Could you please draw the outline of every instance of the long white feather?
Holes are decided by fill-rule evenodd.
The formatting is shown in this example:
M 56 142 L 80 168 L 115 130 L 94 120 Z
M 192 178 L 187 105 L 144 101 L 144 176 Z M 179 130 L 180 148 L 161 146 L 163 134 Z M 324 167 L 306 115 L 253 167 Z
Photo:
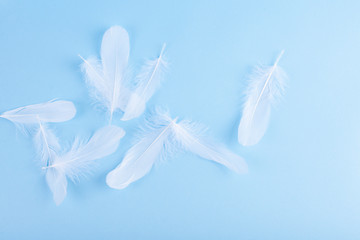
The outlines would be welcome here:
M 111 188 L 120 189 L 126 188 L 130 184 L 145 176 L 151 169 L 155 162 L 168 154 L 183 148 L 196 154 L 202 157 L 222 164 L 238 173 L 243 173 L 247 172 L 247 166 L 245 162 L 242 158 L 231 152 L 224 147 L 200 137 L 198 125 L 189 122 L 185 120 L 177 123 L 177 118 L 172 119 L 169 115 L 158 110 L 147 123 L 147 127 L 140 137 L 139 141 L 135 145 L 129 149 L 121 163 L 107 175 L 107 183 Z
M 46 169 L 46 177 L 48 185 L 52 192 L 55 203 L 58 205 L 64 200 L 66 193 L 67 179 L 74 181 L 80 177 L 89 173 L 94 165 L 94 160 L 102 158 L 111 154 L 117 149 L 121 138 L 126 134 L 120 127 L 112 126 L 107 126 L 97 131 L 86 144 L 78 139 L 76 139 L 69 151 L 64 154 L 55 157 L 55 158 L 51 165 L 43 168 Z
M 46 123 L 49 122 L 62 122 L 67 121 L 73 118 L 76 113 L 76 109 L 73 103 L 69 101 L 57 100 L 49 101 L 49 102 L 31 105 L 26 106 L 14 109 L 14 110 L 7 111 L 0 115 L 0 117 L 7 119 L 11 121 L 17 125 L 22 125 L 37 124 L 40 122 Z
M 187 150 L 203 158 L 214 161 L 225 166 L 239 174 L 243 173 L 247 173 L 248 169 L 246 162 L 243 158 L 235 154 L 229 150 L 227 148 L 203 135 L 204 129 L 199 124 L 193 123 L 187 120 L 183 120 L 178 123 L 175 123 L 173 127 L 177 141 Z
M 285 74 L 282 69 L 277 65 L 284 52 L 283 50 L 276 60 L 273 66 L 269 67 L 257 67 L 254 73 L 250 79 L 246 94 L 242 115 L 238 129 L 238 139 L 239 143 L 245 146 L 249 146 L 257 144 L 265 133 L 269 122 L 271 107 L 275 101 L 281 97 L 284 91 L 284 84 Z
M 153 115 L 152 118 L 147 119 L 146 125 L 146 129 L 143 129 L 138 141 L 134 146 L 129 149 L 121 163 L 107 175 L 106 182 L 109 187 L 117 189 L 122 189 L 146 175 L 151 169 L 155 162 L 171 152 L 172 146 L 171 140 L 172 128 L 177 119 L 172 119 L 165 113 L 158 113 L 157 115 Z
M 152 96 L 159 87 L 163 78 L 164 72 L 168 65 L 168 63 L 165 59 L 164 54 L 164 50 L 166 45 L 164 44 L 161 51 L 159 57 L 153 60 L 149 60 L 145 63 L 140 72 L 136 77 L 136 85 L 133 92 L 131 94 L 123 115 L 122 120 L 125 121 L 135 118 L 139 116 L 145 111 L 146 103 Z
M 101 63 L 96 59 L 90 57 L 87 61 L 81 57 L 83 60 L 82 68 L 85 73 L 86 82 L 89 87 L 91 95 L 102 105 L 105 107 L 110 114 L 110 123 L 111 123 L 114 112 L 118 110 L 124 110 L 126 105 L 126 101 L 130 92 L 124 87 L 124 82 L 125 72 L 127 68 L 130 48 L 129 43 L 129 37 L 127 31 L 123 28 L 119 26 L 113 26 L 105 32 L 102 40 L 101 49 Z

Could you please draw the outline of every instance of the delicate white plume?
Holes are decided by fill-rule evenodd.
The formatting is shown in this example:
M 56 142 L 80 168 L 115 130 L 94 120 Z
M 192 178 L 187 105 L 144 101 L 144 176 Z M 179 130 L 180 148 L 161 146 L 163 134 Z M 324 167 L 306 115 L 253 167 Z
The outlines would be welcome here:
M 66 195 L 67 183 L 68 178 L 73 181 L 77 180 L 80 176 L 88 174 L 92 170 L 92 166 L 94 166 L 94 160 L 102 158 L 115 152 L 118 147 L 120 139 L 126 134 L 121 128 L 111 125 L 112 126 L 107 126 L 99 130 L 92 136 L 90 140 L 86 143 L 78 139 L 76 139 L 69 151 L 63 154 L 56 156 L 53 161 L 49 166 L 45 167 L 46 171 L 46 178 L 48 185 L 52 192 L 55 203 L 58 205 L 63 201 Z
M 146 103 L 152 96 L 159 87 L 163 78 L 164 72 L 168 65 L 168 63 L 165 59 L 164 54 L 164 50 L 166 45 L 164 44 L 160 54 L 158 58 L 153 60 L 148 60 L 142 68 L 140 72 L 136 77 L 136 84 L 134 90 L 131 94 L 123 115 L 122 120 L 125 121 L 135 118 L 139 116 L 145 111 Z
M 99 60 L 92 58 L 86 60 L 82 58 L 84 62 L 82 68 L 85 73 L 86 82 L 91 92 L 91 96 L 102 105 L 105 107 L 110 114 L 110 123 L 111 123 L 114 112 L 118 110 L 124 110 L 125 108 L 126 102 L 129 96 L 129 90 L 124 87 L 124 80 L 125 72 L 127 68 L 130 48 L 129 45 L 129 37 L 127 31 L 123 28 L 119 26 L 113 26 L 105 32 L 102 40 L 101 51 L 101 64 Z
M 138 142 L 131 148 L 127 152 L 121 164 L 109 173 L 106 180 L 108 185 L 112 188 L 119 189 L 123 189 L 133 182 L 141 178 L 147 174 L 157 160 L 174 151 L 184 149 L 192 152 L 202 157 L 222 164 L 238 173 L 243 173 L 247 172 L 247 165 L 243 159 L 225 148 L 209 141 L 202 137 L 200 137 L 198 125 L 189 122 L 184 120 L 177 123 L 177 118 L 173 119 L 166 113 L 158 111 L 151 119 L 146 122 L 147 130 L 142 133 Z
M 241 174 L 243 173 L 247 173 L 248 169 L 246 162 L 243 158 L 233 153 L 225 147 L 218 143 L 212 140 L 208 137 L 203 135 L 204 130 L 199 124 L 191 122 L 187 120 L 183 120 L 178 123 L 174 124 L 175 137 L 184 149 L 189 151 L 205 159 L 211 160 L 223 165 L 237 173 Z
M 49 102 L 31 105 L 26 106 L 5 112 L 0 115 L 0 117 L 5 118 L 11 121 L 17 125 L 22 125 L 37 124 L 40 122 L 44 123 L 51 122 L 62 122 L 67 121 L 73 118 L 76 113 L 76 109 L 73 103 L 69 101 L 55 100 Z
M 56 156 L 60 153 L 62 149 L 57 137 L 56 136 L 52 131 L 45 123 L 39 122 L 39 125 L 35 133 L 34 138 L 34 144 L 37 150 L 37 153 L 40 158 L 41 162 L 43 166 L 49 166 L 53 161 Z
M 239 143 L 245 146 L 249 146 L 257 144 L 265 133 L 269 122 L 271 107 L 275 101 L 281 97 L 284 91 L 284 84 L 285 74 L 282 69 L 277 65 L 284 52 L 283 50 L 276 60 L 273 66 L 269 67 L 257 67 L 254 73 L 250 79 L 246 93 L 245 102 L 243 108 L 242 117 L 238 129 L 238 139 Z
M 166 113 L 159 113 L 147 119 L 145 128 L 140 135 L 137 143 L 128 150 L 122 162 L 113 170 L 107 175 L 106 182 L 109 187 L 117 189 L 122 189 L 126 187 L 131 183 L 136 181 L 144 176 L 149 172 L 156 161 L 170 152 L 172 141 L 171 142 L 172 127 L 176 120 L 177 119 L 172 120 Z

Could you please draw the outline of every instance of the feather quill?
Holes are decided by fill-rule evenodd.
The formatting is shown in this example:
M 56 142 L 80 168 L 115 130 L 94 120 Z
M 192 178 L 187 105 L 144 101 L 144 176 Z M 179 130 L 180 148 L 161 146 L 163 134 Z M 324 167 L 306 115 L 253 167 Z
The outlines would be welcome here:
M 200 137 L 198 125 L 193 124 L 186 120 L 183 120 L 177 123 L 178 118 L 172 119 L 168 114 L 158 110 L 151 119 L 146 121 L 147 130 L 143 132 L 138 142 L 128 150 L 122 162 L 113 170 L 108 174 L 106 180 L 109 187 L 117 189 L 122 189 L 146 175 L 151 169 L 155 162 L 168 154 L 178 150 L 184 149 L 192 152 L 202 157 L 222 164 L 238 173 L 245 173 L 247 170 L 247 166 L 244 160 L 240 157 L 231 152 L 224 147 Z
M 284 52 L 283 50 L 276 60 L 273 66 L 267 67 L 258 66 L 250 79 L 245 98 L 242 115 L 238 129 L 238 142 L 245 146 L 249 146 L 257 144 L 265 133 L 269 122 L 270 116 L 271 108 L 275 101 L 281 97 L 284 91 L 284 86 L 285 72 L 277 65 Z
M 153 60 L 148 60 L 142 68 L 140 72 L 136 77 L 136 83 L 134 91 L 131 94 L 123 115 L 122 120 L 125 121 L 135 118 L 139 116 L 145 111 L 146 103 L 152 96 L 161 84 L 162 79 L 164 74 L 164 70 L 167 68 L 168 64 L 164 57 L 165 43 L 162 48 L 161 52 L 158 58 Z
M 93 57 L 86 60 L 80 56 L 83 61 L 82 68 L 85 74 L 85 79 L 90 91 L 92 97 L 107 109 L 110 115 L 110 124 L 112 120 L 114 112 L 118 110 L 124 110 L 129 93 L 129 90 L 124 85 L 124 80 L 125 72 L 127 68 L 130 48 L 129 45 L 129 37 L 127 31 L 123 28 L 119 26 L 113 26 L 105 32 L 102 40 L 101 49 L 101 62 Z
M 46 170 L 46 179 L 49 187 L 53 194 L 54 201 L 58 206 L 64 199 L 67 192 L 67 179 L 75 181 L 81 176 L 88 174 L 92 170 L 92 166 L 94 166 L 94 161 L 109 155 L 116 151 L 118 147 L 120 139 L 126 134 L 120 127 L 118 127 L 111 125 L 98 130 L 90 139 L 89 141 L 85 143 L 78 139 L 75 140 L 70 150 L 63 154 L 55 156 L 54 160 L 51 165 L 43 168 Z

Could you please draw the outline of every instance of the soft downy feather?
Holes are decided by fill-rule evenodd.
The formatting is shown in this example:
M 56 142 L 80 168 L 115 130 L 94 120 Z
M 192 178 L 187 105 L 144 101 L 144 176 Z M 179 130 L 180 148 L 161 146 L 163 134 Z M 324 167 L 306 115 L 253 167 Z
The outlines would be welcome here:
M 114 113 L 118 110 L 124 111 L 129 95 L 129 90 L 124 85 L 125 72 L 127 68 L 130 48 L 129 43 L 129 37 L 127 31 L 123 28 L 119 26 L 113 26 L 105 32 L 102 40 L 101 49 L 101 62 L 95 58 L 90 58 L 86 60 L 81 57 L 83 60 L 82 68 L 85 74 L 86 82 L 90 90 L 91 96 L 98 102 L 105 107 L 110 114 L 110 124 Z
M 118 147 L 120 139 L 126 134 L 123 129 L 119 127 L 111 125 L 97 130 L 87 143 L 79 139 L 75 140 L 70 150 L 63 154 L 56 156 L 52 164 L 44 168 L 46 171 L 46 179 L 49 187 L 53 194 L 54 201 L 58 205 L 63 201 L 66 196 L 67 190 L 67 178 L 75 182 L 79 177 L 89 173 L 94 165 L 94 161 L 114 153 Z
M 162 158 L 165 159 L 168 154 L 172 152 L 173 148 L 171 138 L 172 130 L 172 126 L 176 121 L 178 119 L 171 119 L 169 115 L 165 112 L 156 111 L 158 113 L 151 115 L 146 120 L 145 126 L 139 135 L 137 143 L 127 151 L 123 160 L 118 166 L 107 175 L 106 182 L 109 187 L 117 189 L 122 189 L 146 175 L 151 169 L 155 162 Z
M 140 137 L 138 142 L 128 150 L 122 162 L 113 170 L 108 174 L 106 180 L 109 187 L 117 189 L 122 189 L 146 175 L 151 169 L 155 162 L 160 159 L 164 159 L 167 154 L 184 149 L 192 152 L 204 158 L 215 161 L 222 164 L 238 173 L 245 173 L 247 170 L 247 166 L 244 160 L 240 157 L 231 152 L 225 148 L 202 138 L 200 138 L 199 129 L 196 125 L 184 120 L 177 124 L 177 117 L 173 119 L 168 114 L 158 108 L 150 119 L 146 123 L 147 127 Z
M 165 58 L 164 53 L 165 47 L 166 45 L 164 44 L 161 51 L 159 57 L 153 60 L 147 60 L 140 72 L 136 77 L 135 81 L 136 83 L 134 90 L 131 94 L 129 100 L 125 109 L 124 114 L 121 120 L 126 121 L 135 118 L 139 116 L 145 111 L 146 103 L 152 96 L 159 87 L 163 78 L 164 72 L 168 65 L 168 63 Z
M 76 113 L 76 109 L 73 103 L 69 101 L 57 100 L 53 100 L 48 102 L 38 104 L 30 105 L 14 109 L 14 110 L 7 111 L 0 115 L 0 117 L 4 118 L 9 120 L 18 126 L 22 126 L 26 125 L 28 126 L 32 124 L 37 124 L 40 122 L 46 123 L 53 122 L 62 122 L 67 121 L 73 118 Z
M 178 123 L 174 124 L 174 130 L 176 139 L 184 149 L 193 153 L 205 159 L 211 160 L 225 166 L 230 169 L 239 174 L 247 173 L 248 169 L 246 162 L 243 158 L 235 154 L 220 144 L 212 140 L 208 137 L 203 135 L 204 129 L 200 124 L 192 122 L 188 120 L 183 120 Z
M 39 122 L 39 125 L 35 133 L 34 138 L 34 144 L 37 150 L 37 153 L 40 158 L 43 167 L 44 166 L 48 166 L 52 163 L 54 159 L 61 150 L 61 145 L 60 145 L 57 137 L 53 132 L 45 123 Z
M 277 65 L 284 52 L 283 50 L 276 60 L 273 66 L 268 67 L 258 66 L 249 81 L 249 84 L 246 93 L 245 101 L 243 108 L 242 117 L 238 129 L 238 139 L 239 143 L 245 146 L 249 146 L 257 144 L 265 133 L 269 122 L 270 116 L 271 108 L 275 101 L 281 97 L 284 91 L 284 84 L 285 74 L 282 69 Z

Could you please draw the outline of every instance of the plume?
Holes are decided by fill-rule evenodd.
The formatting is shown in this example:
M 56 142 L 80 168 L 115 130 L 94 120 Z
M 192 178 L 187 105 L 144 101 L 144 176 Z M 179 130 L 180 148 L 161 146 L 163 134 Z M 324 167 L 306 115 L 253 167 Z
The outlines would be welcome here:
M 204 127 L 197 123 L 192 122 L 188 120 L 183 120 L 178 123 L 175 123 L 173 127 L 176 139 L 184 149 L 193 153 L 197 155 L 202 158 L 214 161 L 220 164 L 225 166 L 230 169 L 239 174 L 247 173 L 248 169 L 246 162 L 243 158 L 235 154 L 219 143 L 216 142 L 209 137 L 205 135 L 205 131 Z
M 146 130 L 142 132 L 139 139 L 135 145 L 129 149 L 121 163 L 113 170 L 108 174 L 106 180 L 109 187 L 117 189 L 122 189 L 146 175 L 151 169 L 155 162 L 160 159 L 165 159 L 168 154 L 183 149 L 190 151 L 202 157 L 222 164 L 238 173 L 243 173 L 247 171 L 247 166 L 244 160 L 240 157 L 231 152 L 225 148 L 200 137 L 200 133 L 198 125 L 186 120 L 183 120 L 177 123 L 178 118 L 172 119 L 169 114 L 158 109 L 155 114 L 146 122 Z
M 83 61 L 82 68 L 85 75 L 85 79 L 90 91 L 92 97 L 110 113 L 110 124 L 114 113 L 119 110 L 123 111 L 125 109 L 126 101 L 130 95 L 129 90 L 124 85 L 125 72 L 127 68 L 129 55 L 129 37 L 127 31 L 123 28 L 119 26 L 113 26 L 105 32 L 102 40 L 101 49 L 101 62 L 95 58 L 90 58 L 86 60 L 80 56 Z
M 75 107 L 73 103 L 69 101 L 58 100 L 54 100 L 44 103 L 30 105 L 14 109 L 14 110 L 7 111 L 0 115 L 0 117 L 4 118 L 9 120 L 18 126 L 24 126 L 24 125 L 28 126 L 33 124 L 37 124 L 40 122 L 44 123 L 57 122 L 62 122 L 67 121 L 71 119 L 75 116 L 76 112 Z
M 169 63 L 165 60 L 164 51 L 166 45 L 164 44 L 162 48 L 161 52 L 158 58 L 151 60 L 146 61 L 139 74 L 137 75 L 135 80 L 136 84 L 134 90 L 131 94 L 123 115 L 122 120 L 125 121 L 135 118 L 139 116 L 145 111 L 146 103 L 152 96 L 159 87 L 163 78 L 164 73 Z
M 107 175 L 106 182 L 109 187 L 117 189 L 122 189 L 126 187 L 131 183 L 136 181 L 146 175 L 151 169 L 155 162 L 161 158 L 165 159 L 167 154 L 171 153 L 173 147 L 173 143 L 171 137 L 173 124 L 175 123 L 177 119 L 171 119 L 167 113 L 158 111 L 156 115 L 151 115 L 146 120 L 144 129 L 143 128 L 136 144 L 128 150 L 122 162 L 113 170 Z
M 39 125 L 35 133 L 34 138 L 34 144 L 36 148 L 38 156 L 40 157 L 41 162 L 43 166 L 49 166 L 57 155 L 62 149 L 59 143 L 59 141 L 55 134 L 53 132 L 46 124 L 39 121 Z
M 63 201 L 66 196 L 67 190 L 67 179 L 74 181 L 78 180 L 79 177 L 87 174 L 91 171 L 94 165 L 94 160 L 102 158 L 115 152 L 118 147 L 120 139 L 125 135 L 125 132 L 119 127 L 111 125 L 98 130 L 87 142 L 77 139 L 74 142 L 70 150 L 63 154 L 55 156 L 53 162 L 48 166 L 43 168 L 46 170 L 46 180 L 49 187 L 53 194 L 54 201 L 58 205 Z
M 249 84 L 246 92 L 245 101 L 243 108 L 242 117 L 238 129 L 238 139 L 239 143 L 245 146 L 249 146 L 257 144 L 265 133 L 269 122 L 271 108 L 275 101 L 281 97 L 284 91 L 285 72 L 277 65 L 284 52 L 283 50 L 275 61 L 274 65 L 269 67 L 259 66 L 256 68 L 249 80 Z

